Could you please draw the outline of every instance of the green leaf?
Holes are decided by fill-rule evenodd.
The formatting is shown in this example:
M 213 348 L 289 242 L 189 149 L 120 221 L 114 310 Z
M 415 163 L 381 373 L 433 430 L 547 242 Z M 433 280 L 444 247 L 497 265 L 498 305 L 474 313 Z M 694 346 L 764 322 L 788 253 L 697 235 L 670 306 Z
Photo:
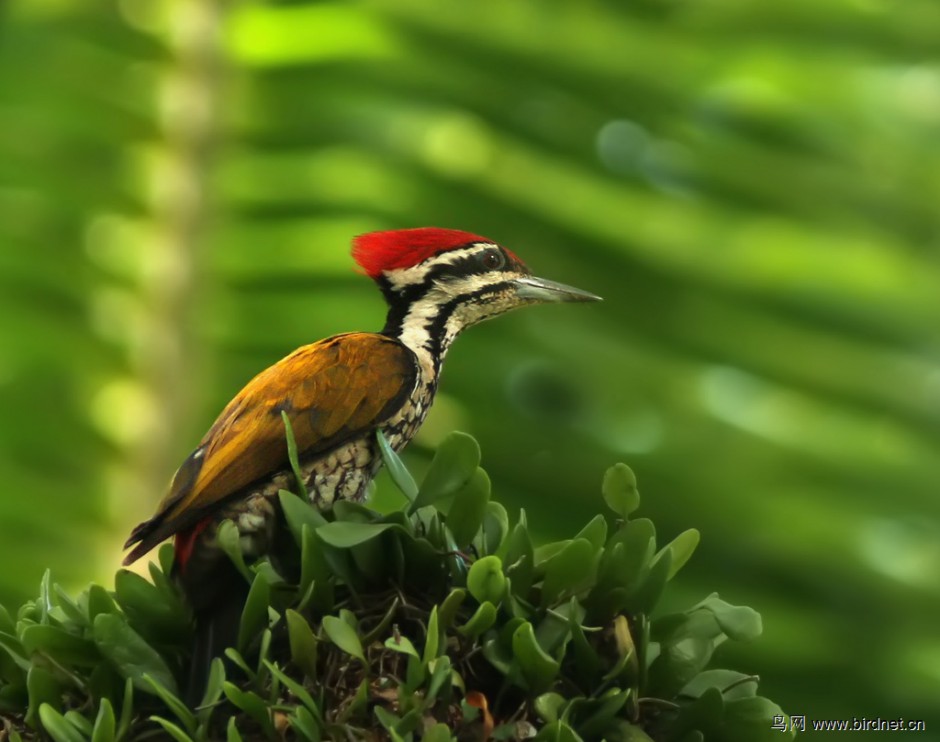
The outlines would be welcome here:
M 87 737 L 84 735 L 49 703 L 43 703 L 39 708 L 38 713 L 42 726 L 55 742 L 87 742 Z
M 452 675 L 452 666 L 449 658 L 445 655 L 434 659 L 427 664 L 431 672 L 431 679 L 428 684 L 427 696 L 426 699 L 429 704 L 433 703 L 446 683 L 449 686 Z
M 539 718 L 548 723 L 555 722 L 560 718 L 562 710 L 568 700 L 561 695 L 554 692 L 550 692 L 541 695 L 536 698 L 533 704 L 534 709 Z
M 542 587 L 541 606 L 545 607 L 560 601 L 563 597 L 567 597 L 584 589 L 592 583 L 596 570 L 598 548 L 586 539 L 579 538 L 569 541 L 565 547 L 544 564 L 545 575 Z
M 322 715 L 318 705 L 304 686 L 291 678 L 271 662 L 265 662 L 265 665 L 269 672 L 279 680 L 301 703 L 305 709 L 318 726 L 323 724 L 323 720 Z
M 165 732 L 177 742 L 194 742 L 193 738 L 177 725 L 159 716 L 151 716 L 150 720 L 162 727 Z
M 544 651 L 537 641 L 532 624 L 526 621 L 515 630 L 512 639 L 513 653 L 525 679 L 530 687 L 537 691 L 549 687 L 557 675 L 560 669 L 560 663 Z
M 278 499 L 283 515 L 296 544 L 302 546 L 302 530 L 305 525 L 314 530 L 326 524 L 327 520 L 313 505 L 287 490 L 278 490 Z
M 49 617 L 49 612 L 53 609 L 53 604 L 51 598 L 51 571 L 47 568 L 42 575 L 40 586 L 40 592 L 37 603 L 40 613 L 38 623 L 43 624 L 48 623 Z
M 648 569 L 655 552 L 655 527 L 650 520 L 642 518 L 627 522 L 612 536 L 605 551 L 606 565 L 602 562 L 598 581 L 600 585 L 620 586 L 630 590 L 635 589 L 640 578 Z M 614 559 L 619 553 L 619 559 Z
M 288 718 L 291 729 L 295 731 L 299 737 L 307 742 L 320 742 L 322 735 L 319 725 L 313 715 L 306 708 L 297 706 Z
M 39 712 L 43 704 L 50 704 L 54 707 L 60 706 L 62 689 L 61 684 L 53 673 L 38 665 L 33 665 L 29 670 L 27 675 L 28 707 L 25 721 L 31 726 L 35 727 L 39 719 Z
M 155 695 L 157 695 L 182 724 L 188 734 L 195 734 L 197 726 L 197 721 L 195 716 L 185 703 L 161 684 L 148 675 L 144 675 L 144 679 L 150 686 Z
M 626 464 L 618 463 L 606 471 L 602 486 L 602 492 L 605 502 L 618 516 L 625 519 L 639 507 L 640 501 L 634 473 Z
M 189 619 L 181 603 L 175 598 L 171 599 L 163 592 L 138 574 L 123 569 L 118 571 L 115 577 L 115 585 L 114 598 L 126 614 L 129 622 L 149 635 L 153 635 L 168 639 L 176 639 L 188 631 Z M 92 622 L 98 618 L 97 613 Z
M 217 657 L 212 660 L 205 691 L 199 705 L 196 715 L 200 727 L 204 728 L 208 726 L 214 708 L 223 695 L 223 686 L 225 679 L 225 666 L 221 658 Z
M 686 734 L 694 730 L 700 730 L 708 740 L 716 735 L 719 739 L 750 740 L 747 736 L 741 737 L 728 737 L 718 736 L 724 713 L 724 703 L 721 693 L 715 688 L 708 688 L 696 699 L 691 703 L 684 705 L 680 708 L 670 730 L 672 739 L 681 739 Z M 768 729 L 772 724 L 768 723 Z
M 320 613 L 332 610 L 334 601 L 332 574 L 327 557 L 325 545 L 312 527 L 303 523 L 301 539 L 301 577 L 299 589 L 303 600 L 297 607 L 302 610 L 306 606 L 306 602 L 310 602 Z
M 437 723 L 425 729 L 422 738 L 422 742 L 451 742 L 454 738 L 448 726 L 442 723 Z
M 133 681 L 128 677 L 125 681 L 122 699 L 120 719 L 118 720 L 117 735 L 118 740 L 124 739 L 129 730 L 134 718 L 134 704 Z
M 694 552 L 700 541 L 700 534 L 698 530 L 694 529 L 688 529 L 680 534 L 664 548 L 671 552 L 671 564 L 669 572 L 666 579 L 670 581 L 687 562 Z
M 446 523 L 453 536 L 454 541 L 459 548 L 465 548 L 476 536 L 482 526 L 486 513 L 491 491 L 491 484 L 488 476 L 483 469 L 477 468 L 467 481 L 454 496 L 446 517 Z
M 219 524 L 216 535 L 218 545 L 229 558 L 238 571 L 248 583 L 252 582 L 254 577 L 246 564 L 240 542 L 240 534 L 236 525 L 230 520 L 226 519 Z
M 243 739 L 240 734 L 237 727 L 235 717 L 230 718 L 226 728 L 226 742 L 243 742 Z
M 347 623 L 341 619 L 334 616 L 325 616 L 322 622 L 322 627 L 328 638 L 343 651 L 365 663 L 365 657 L 360 640 L 355 630 Z
M 629 596 L 626 606 L 628 612 L 650 614 L 663 593 L 671 567 L 671 552 L 667 550 L 660 553 L 657 558 L 651 565 L 648 573 L 639 587 Z
M 243 672 L 250 679 L 255 683 L 257 674 L 255 670 L 251 668 L 237 649 L 231 647 L 224 649 L 224 654 L 226 658 Z
M 739 698 L 726 701 L 724 717 L 721 726 L 724 739 L 746 739 L 755 742 L 769 742 L 780 739 L 786 739 L 788 735 L 781 736 L 780 732 L 774 730 L 772 725 L 774 716 L 785 716 L 780 707 L 768 699 L 758 696 Z M 793 736 L 792 731 L 789 736 Z
M 86 624 L 87 620 L 86 613 L 82 611 L 65 590 L 59 584 L 53 584 L 53 592 L 55 593 L 57 605 L 67 617 L 69 621 L 82 626 Z
M 173 572 L 175 560 L 175 550 L 173 544 L 169 543 L 164 543 L 157 551 L 158 560 L 160 569 L 164 575 L 169 575 Z
M 579 734 L 587 739 L 607 738 L 610 733 L 618 727 L 617 719 L 632 693 L 631 689 L 622 690 L 612 688 L 594 702 L 591 707 L 592 711 L 587 718 L 579 719 L 578 728 Z
M 88 591 L 87 607 L 89 623 L 93 622 L 97 615 L 103 613 L 114 613 L 118 610 L 117 606 L 112 598 L 104 588 L 96 584 L 92 584 Z
M 289 416 L 285 410 L 281 410 L 281 416 L 284 426 L 288 453 L 288 457 L 295 480 L 296 485 L 299 495 L 306 501 L 308 495 L 304 481 L 303 473 L 299 461 L 297 445 L 292 426 Z
M 398 635 L 387 638 L 384 643 L 385 647 L 394 651 L 412 656 L 417 659 L 421 659 L 411 640 L 402 635 Z
M 607 523 L 603 515 L 599 514 L 592 519 L 579 533 L 575 535 L 574 539 L 584 539 L 588 541 L 598 550 L 605 545 L 607 538 Z
M 307 620 L 300 614 L 288 608 L 285 615 L 288 628 L 288 634 L 291 658 L 294 663 L 311 680 L 317 676 L 316 666 L 317 656 L 317 640 Z
M 114 742 L 116 739 L 116 721 L 112 704 L 108 698 L 102 698 L 100 703 L 91 738 L 91 742 Z
M 131 680 L 137 688 L 150 692 L 152 688 L 151 684 L 144 678 L 148 675 L 172 692 L 177 692 L 175 679 L 161 656 L 134 631 L 119 614 L 99 614 L 95 619 L 93 625 L 93 638 L 100 651 L 123 677 Z
M 708 688 L 714 688 L 720 691 L 725 699 L 740 698 L 754 696 L 758 687 L 759 680 L 757 676 L 744 674 L 736 671 L 724 669 L 712 669 L 703 671 L 697 675 L 682 688 L 680 695 L 692 698 L 699 698 Z
M 378 428 L 376 435 L 381 455 L 385 466 L 393 482 L 412 504 L 418 496 L 418 488 L 413 478 L 399 457 L 392 449 L 382 431 Z
M 271 717 L 271 712 L 267 703 L 253 691 L 243 691 L 231 682 L 226 681 L 223 686 L 223 692 L 230 702 L 243 711 L 257 723 L 261 726 L 266 736 L 272 740 L 281 738 L 276 732 Z
M 578 735 L 572 727 L 563 721 L 556 721 L 543 727 L 533 739 L 537 742 L 583 742 L 582 738 Z
M 524 510 L 520 514 L 520 522 L 515 526 L 506 542 L 505 553 L 502 558 L 506 568 L 506 574 L 511 580 L 514 593 L 520 596 L 528 596 L 534 577 L 534 550 L 526 523 Z
M 237 647 L 240 652 L 244 654 L 252 640 L 262 632 L 268 625 L 268 610 L 271 600 L 271 587 L 263 575 L 257 574 L 251 585 L 241 616 L 238 632 Z
M 481 458 L 479 443 L 471 436 L 460 432 L 451 432 L 439 445 L 426 475 L 409 511 L 411 513 L 418 509 L 454 495 L 465 486 L 476 474 Z
M 440 610 L 436 613 L 441 627 L 446 630 L 452 626 L 456 618 L 458 611 L 467 597 L 467 590 L 460 588 L 454 588 L 440 604 Z
M 96 646 L 91 642 L 69 633 L 55 626 L 37 624 L 25 628 L 22 632 L 20 637 L 24 648 L 29 654 L 42 654 L 52 658 L 60 664 L 67 666 L 93 667 L 102 660 Z
M 389 523 L 364 523 L 345 521 L 336 521 L 327 524 L 317 529 L 317 535 L 325 544 L 341 549 L 348 549 L 371 540 L 388 530 L 399 526 Z
M 480 551 L 481 555 L 498 554 L 509 533 L 509 518 L 507 510 L 501 503 L 491 500 L 487 504 L 482 527 L 483 537 L 480 543 Z
M 759 613 L 746 606 L 734 606 L 721 599 L 714 593 L 696 606 L 711 612 L 714 616 L 722 630 L 729 638 L 738 641 L 750 641 L 759 637 L 762 632 L 762 620 Z
M 440 641 L 441 637 L 439 623 L 438 610 L 437 606 L 433 606 L 428 621 L 425 645 L 421 659 L 426 665 L 439 655 Z
M 487 556 L 478 560 L 471 566 L 467 578 L 467 587 L 471 595 L 480 603 L 488 601 L 498 606 L 504 594 L 506 587 L 506 578 L 503 573 L 501 560 L 495 556 Z
M 697 637 L 687 637 L 675 643 L 662 646 L 660 653 L 649 667 L 648 680 L 648 692 L 657 694 L 661 697 L 668 698 L 675 695 L 704 669 L 711 658 L 715 646 L 711 640 Z
M 467 622 L 462 626 L 457 629 L 462 635 L 474 638 L 479 636 L 492 627 L 495 623 L 497 615 L 497 609 L 491 602 L 483 602 Z

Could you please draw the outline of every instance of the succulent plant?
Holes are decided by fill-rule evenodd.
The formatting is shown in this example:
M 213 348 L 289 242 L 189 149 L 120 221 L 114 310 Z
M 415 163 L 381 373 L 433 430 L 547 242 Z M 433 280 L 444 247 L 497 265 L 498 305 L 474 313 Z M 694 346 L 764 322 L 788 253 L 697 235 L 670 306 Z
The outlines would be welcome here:
M 420 487 L 380 437 L 387 469 L 403 495 L 401 508 L 383 515 L 359 503 L 341 502 L 321 513 L 291 491 L 278 493 L 289 537 L 276 555 L 246 566 L 232 524 L 222 524 L 217 536 L 250 585 L 236 646 L 214 662 L 203 702 L 193 711 L 178 698 L 177 678 L 184 676 L 191 630 L 188 612 L 168 574 L 173 547 L 163 546 L 149 580 L 127 571 L 117 572 L 113 591 L 94 584 L 74 600 L 45 576 L 37 599 L 21 607 L 15 618 L 0 607 L 0 708 L 10 740 L 50 737 L 58 742 L 160 739 L 201 740 L 487 740 L 749 742 L 782 738 L 771 722 L 784 714 L 776 704 L 757 695 L 757 677 L 709 666 L 714 651 L 723 641 L 749 641 L 761 634 L 761 617 L 749 608 L 732 606 L 712 594 L 683 612 L 661 615 L 654 610 L 667 584 L 691 556 L 700 536 L 690 529 L 659 548 L 651 521 L 633 517 L 640 501 L 632 471 L 621 463 L 607 471 L 601 490 L 607 508 L 565 541 L 534 543 L 523 511 L 513 520 L 492 496 L 476 440 L 455 432 L 441 444 Z

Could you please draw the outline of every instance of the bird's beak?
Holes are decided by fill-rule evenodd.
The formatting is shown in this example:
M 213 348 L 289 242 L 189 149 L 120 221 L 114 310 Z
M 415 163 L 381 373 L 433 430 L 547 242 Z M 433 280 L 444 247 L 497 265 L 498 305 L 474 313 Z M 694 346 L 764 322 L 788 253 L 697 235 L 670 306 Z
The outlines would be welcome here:
M 535 302 L 579 302 L 602 301 L 601 297 L 564 284 L 532 276 L 525 276 L 513 280 L 516 290 L 516 295 L 520 298 Z

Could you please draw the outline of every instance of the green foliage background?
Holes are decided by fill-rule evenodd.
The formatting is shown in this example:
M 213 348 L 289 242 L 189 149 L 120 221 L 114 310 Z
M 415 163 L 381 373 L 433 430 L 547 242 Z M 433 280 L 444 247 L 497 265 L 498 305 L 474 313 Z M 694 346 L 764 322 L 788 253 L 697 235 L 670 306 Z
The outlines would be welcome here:
M 473 330 L 452 350 L 437 407 L 408 458 L 417 470 L 446 431 L 465 428 L 480 439 L 500 500 L 527 507 L 532 524 L 555 536 L 595 509 L 570 494 L 591 491 L 606 465 L 627 459 L 650 493 L 643 506 L 667 537 L 691 526 L 703 532 L 701 551 L 675 590 L 685 604 L 714 589 L 763 613 L 766 634 L 738 663 L 791 713 L 816 717 L 922 717 L 939 729 L 940 475 L 940 61 L 940 6 L 932 0 L 788 0 L 634 0 L 627 2 L 365 0 L 347 3 L 291 2 L 13 0 L 0 7 L 0 537 L 0 602 L 13 605 L 32 593 L 45 566 L 76 586 L 113 571 L 127 528 L 150 513 L 172 471 L 227 399 L 253 374 L 299 344 L 339 331 L 380 327 L 382 300 L 347 257 L 349 236 L 372 229 L 433 224 L 479 231 L 515 249 L 537 273 L 602 294 L 603 306 L 533 309 Z

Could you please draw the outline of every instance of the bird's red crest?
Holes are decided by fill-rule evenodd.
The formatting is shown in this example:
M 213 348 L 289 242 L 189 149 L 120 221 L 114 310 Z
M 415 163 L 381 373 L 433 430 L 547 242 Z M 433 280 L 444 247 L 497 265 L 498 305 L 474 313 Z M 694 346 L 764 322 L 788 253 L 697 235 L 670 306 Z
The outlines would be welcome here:
M 353 241 L 352 257 L 366 274 L 373 278 L 377 277 L 384 271 L 408 267 L 418 264 L 430 257 L 441 252 L 477 242 L 490 243 L 489 239 L 465 231 L 429 227 L 409 229 L 373 232 L 357 236 Z

